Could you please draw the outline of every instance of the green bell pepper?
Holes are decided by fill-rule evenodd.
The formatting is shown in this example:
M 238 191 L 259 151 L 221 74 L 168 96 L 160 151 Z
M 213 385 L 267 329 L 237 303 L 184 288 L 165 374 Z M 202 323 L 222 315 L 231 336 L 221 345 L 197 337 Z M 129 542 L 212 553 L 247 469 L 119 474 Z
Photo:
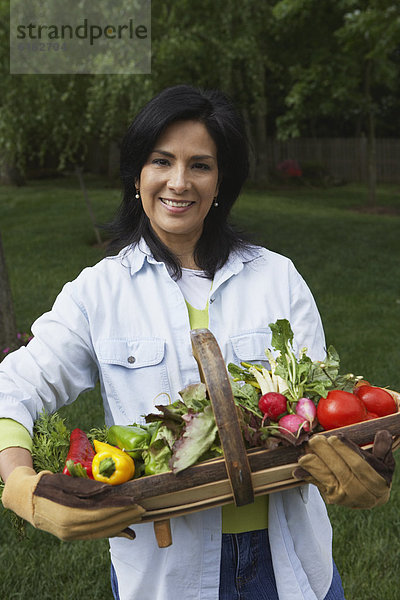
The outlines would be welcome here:
M 109 428 L 107 432 L 107 440 L 109 444 L 114 445 L 123 450 L 133 458 L 137 459 L 142 457 L 143 450 L 147 449 L 150 443 L 152 431 L 147 428 L 134 424 L 125 426 L 119 425 L 114 425 Z

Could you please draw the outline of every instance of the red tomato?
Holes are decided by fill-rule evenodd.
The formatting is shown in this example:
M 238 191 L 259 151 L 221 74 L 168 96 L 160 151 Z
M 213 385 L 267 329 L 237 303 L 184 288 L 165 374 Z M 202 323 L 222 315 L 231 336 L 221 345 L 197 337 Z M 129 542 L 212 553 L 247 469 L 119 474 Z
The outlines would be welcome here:
M 374 413 L 368 412 L 367 413 L 367 419 L 365 420 L 372 420 L 378 418 L 378 415 Z
M 327 430 L 348 425 L 366 420 L 367 416 L 367 410 L 364 404 L 355 394 L 340 390 L 333 390 L 328 393 L 327 398 L 321 398 L 318 403 L 317 408 L 317 418 L 322 427 Z
M 358 380 L 354 387 L 353 392 L 354 393 L 356 393 L 356 389 L 364 385 L 366 386 L 370 386 L 371 385 L 367 380 L 361 379 L 362 380 Z
M 364 385 L 356 389 L 355 394 L 362 400 L 368 411 L 374 413 L 380 417 L 397 412 L 397 406 L 395 401 L 391 394 L 382 388 Z

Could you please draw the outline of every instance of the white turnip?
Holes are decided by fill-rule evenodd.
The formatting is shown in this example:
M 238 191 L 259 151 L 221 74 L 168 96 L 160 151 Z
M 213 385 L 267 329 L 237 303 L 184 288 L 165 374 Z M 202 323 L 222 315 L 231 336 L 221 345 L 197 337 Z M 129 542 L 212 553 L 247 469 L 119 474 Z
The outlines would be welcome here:
M 309 424 L 305 418 L 295 414 L 289 414 L 282 417 L 278 422 L 279 430 L 283 433 L 289 432 L 295 435 L 297 435 L 301 427 L 305 432 L 310 430 Z
M 312 401 L 308 398 L 304 397 L 298 400 L 296 407 L 296 414 L 301 417 L 307 420 L 311 428 L 316 416 L 316 407 Z

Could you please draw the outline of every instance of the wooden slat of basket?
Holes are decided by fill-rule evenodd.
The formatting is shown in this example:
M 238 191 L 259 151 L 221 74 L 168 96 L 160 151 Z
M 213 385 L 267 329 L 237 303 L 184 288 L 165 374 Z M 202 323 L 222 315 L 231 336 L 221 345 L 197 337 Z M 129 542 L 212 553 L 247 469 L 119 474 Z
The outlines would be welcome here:
M 397 450 L 400 446 L 400 436 L 393 441 L 392 447 L 392 451 L 393 451 Z
M 140 504 L 148 511 L 156 511 L 162 509 L 172 509 L 188 504 L 205 502 L 209 499 L 220 497 L 226 498 L 227 502 L 232 502 L 233 500 L 229 479 L 227 478 L 222 480 L 210 482 L 196 487 L 192 487 L 182 490 L 178 493 L 174 492 L 159 495 L 144 499 Z M 296 466 L 297 462 L 277 467 L 266 469 L 252 474 L 252 483 L 255 495 L 260 495 L 270 488 L 273 489 L 274 484 L 280 483 L 281 481 L 290 479 L 292 471 Z
M 154 520 L 154 530 L 158 545 L 161 548 L 169 547 L 172 543 L 171 527 L 170 523 L 170 519 Z
M 147 498 L 141 502 L 141 506 L 147 510 L 157 510 L 165 508 L 171 508 L 195 502 L 205 502 L 210 498 L 225 496 L 232 502 L 233 500 L 231 486 L 228 478 L 225 479 L 206 483 L 202 485 L 194 487 L 189 487 L 178 492 L 171 492 Z
M 201 380 L 205 383 L 213 410 L 221 444 L 223 450 L 227 471 L 232 488 L 234 500 L 237 507 L 254 502 L 254 496 L 249 463 L 237 415 L 232 389 L 222 354 L 215 338 L 208 329 L 198 329 L 191 332 L 191 338 L 193 354 L 198 364 Z
M 215 338 L 209 330 L 205 329 L 191 331 L 191 338 L 193 355 L 197 362 L 201 380 L 205 383 L 213 411 L 224 456 L 226 468 L 235 504 L 240 506 L 254 502 L 254 496 L 250 468 L 238 419 L 231 386 L 222 354 Z M 154 528 L 159 547 L 166 547 L 172 543 L 169 521 L 165 521 Z
M 172 518 L 207 509 L 232 503 L 232 494 L 227 494 L 214 497 L 210 497 L 205 500 L 195 501 L 183 505 L 179 505 L 165 509 L 162 508 L 158 509 L 150 510 L 143 515 L 142 522 L 158 521 L 160 519 Z M 300 486 L 304 484 L 297 480 L 291 479 L 277 481 L 277 482 L 268 484 L 268 493 L 280 491 Z M 255 495 L 264 495 L 264 491 L 261 486 L 259 490 L 255 490 Z

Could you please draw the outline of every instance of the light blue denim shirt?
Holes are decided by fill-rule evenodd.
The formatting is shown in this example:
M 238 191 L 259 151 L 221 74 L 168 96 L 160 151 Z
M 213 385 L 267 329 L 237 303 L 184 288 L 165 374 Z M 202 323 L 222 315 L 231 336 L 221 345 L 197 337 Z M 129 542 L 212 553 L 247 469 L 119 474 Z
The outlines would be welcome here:
M 160 393 L 168 394 L 172 400 L 178 399 L 178 392 L 188 384 L 200 381 L 197 365 L 191 351 L 189 318 L 184 298 L 176 282 L 169 276 L 165 265 L 154 260 L 144 241 L 137 245 L 82 271 L 75 281 L 65 284 L 51 311 L 39 318 L 32 327 L 34 338 L 27 346 L 9 355 L 0 365 L 0 416 L 14 419 L 31 431 L 34 420 L 43 409 L 51 411 L 74 401 L 81 392 L 92 388 L 100 380 L 106 423 L 126 424 L 137 421 L 163 401 Z M 251 252 L 232 254 L 227 263 L 216 273 L 209 300 L 209 328 L 216 337 L 226 362 L 265 361 L 265 348 L 271 346 L 271 334 L 268 325 L 280 318 L 288 318 L 294 331 L 296 350 L 306 346 L 311 358 L 322 358 L 324 354 L 324 336 L 320 318 L 313 297 L 305 283 L 289 259 L 256 246 Z M 135 524 L 136 539 L 132 541 L 121 538 L 110 539 L 111 556 L 117 575 L 121 600 L 218 600 L 221 535 L 221 510 L 214 508 L 171 520 L 173 545 L 165 549 L 158 548 L 151 524 Z M 280 600 L 322 600 L 328 591 L 332 576 L 331 529 L 325 506 L 315 486 L 304 486 L 271 495 L 269 505 L 269 534 Z

